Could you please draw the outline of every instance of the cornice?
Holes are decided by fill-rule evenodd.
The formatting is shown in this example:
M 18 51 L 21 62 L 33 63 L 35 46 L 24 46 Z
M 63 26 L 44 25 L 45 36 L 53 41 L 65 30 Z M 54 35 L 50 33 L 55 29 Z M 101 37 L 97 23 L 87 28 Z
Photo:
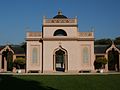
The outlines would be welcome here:
M 43 25 L 43 27 L 78 27 L 78 25 Z
M 26 38 L 26 41 L 94 41 L 94 38 Z

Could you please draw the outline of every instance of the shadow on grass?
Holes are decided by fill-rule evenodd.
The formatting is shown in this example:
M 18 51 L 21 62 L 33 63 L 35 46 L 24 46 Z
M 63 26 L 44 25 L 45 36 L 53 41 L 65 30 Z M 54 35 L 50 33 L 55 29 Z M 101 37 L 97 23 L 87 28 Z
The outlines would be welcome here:
M 51 87 L 45 86 L 40 82 L 28 80 L 25 80 L 14 77 L 11 75 L 0 75 L 0 90 L 58 90 Z

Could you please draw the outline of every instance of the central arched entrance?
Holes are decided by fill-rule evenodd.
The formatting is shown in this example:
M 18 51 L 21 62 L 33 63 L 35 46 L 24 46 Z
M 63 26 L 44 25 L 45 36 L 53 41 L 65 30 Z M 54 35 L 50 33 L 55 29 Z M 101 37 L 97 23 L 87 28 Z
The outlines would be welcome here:
M 68 58 L 67 53 L 67 51 L 62 48 L 58 48 L 60 49 L 55 50 L 54 55 L 54 67 L 53 65 L 54 69 L 53 67 L 54 71 L 66 72 L 68 69 L 68 63 L 67 56 Z
M 56 51 L 55 55 L 56 67 L 56 71 L 65 71 L 65 52 L 61 50 L 57 50 L 59 51 Z

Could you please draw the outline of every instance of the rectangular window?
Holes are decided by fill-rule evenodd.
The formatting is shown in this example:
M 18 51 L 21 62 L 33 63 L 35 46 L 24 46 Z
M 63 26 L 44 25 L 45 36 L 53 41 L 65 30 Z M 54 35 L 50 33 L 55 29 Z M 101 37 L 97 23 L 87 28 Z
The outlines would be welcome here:
M 38 58 L 38 52 L 37 48 L 34 47 L 32 51 L 32 63 L 35 64 L 37 63 L 37 58 L 38 60 L 37 56 Z
M 87 65 L 90 64 L 91 60 L 91 45 L 89 44 L 82 44 L 81 47 L 81 56 L 82 62 L 85 66 L 86 63 Z
M 89 59 L 89 54 L 88 47 L 84 47 L 83 50 L 83 63 L 88 63 Z

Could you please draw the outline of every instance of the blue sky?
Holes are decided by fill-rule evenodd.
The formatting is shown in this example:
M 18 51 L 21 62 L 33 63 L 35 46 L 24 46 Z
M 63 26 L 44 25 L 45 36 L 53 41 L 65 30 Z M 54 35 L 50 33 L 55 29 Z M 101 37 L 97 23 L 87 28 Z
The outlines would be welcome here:
M 96 39 L 105 38 L 110 38 L 114 39 L 116 37 L 120 36 L 120 0 L 0 0 L 0 44 L 12 43 L 13 44 L 18 44 L 24 41 L 25 41 L 26 30 L 27 31 L 41 31 L 42 24 L 42 20 L 43 16 L 45 16 L 49 18 L 51 18 L 56 15 L 58 10 L 61 9 L 64 15 L 71 18 L 77 16 L 78 18 L 78 20 L 79 30 L 83 32 L 84 31 L 90 31 L 92 26 L 93 27 L 95 28 L 95 37 Z M 25 28 L 29 27 L 29 30 Z

